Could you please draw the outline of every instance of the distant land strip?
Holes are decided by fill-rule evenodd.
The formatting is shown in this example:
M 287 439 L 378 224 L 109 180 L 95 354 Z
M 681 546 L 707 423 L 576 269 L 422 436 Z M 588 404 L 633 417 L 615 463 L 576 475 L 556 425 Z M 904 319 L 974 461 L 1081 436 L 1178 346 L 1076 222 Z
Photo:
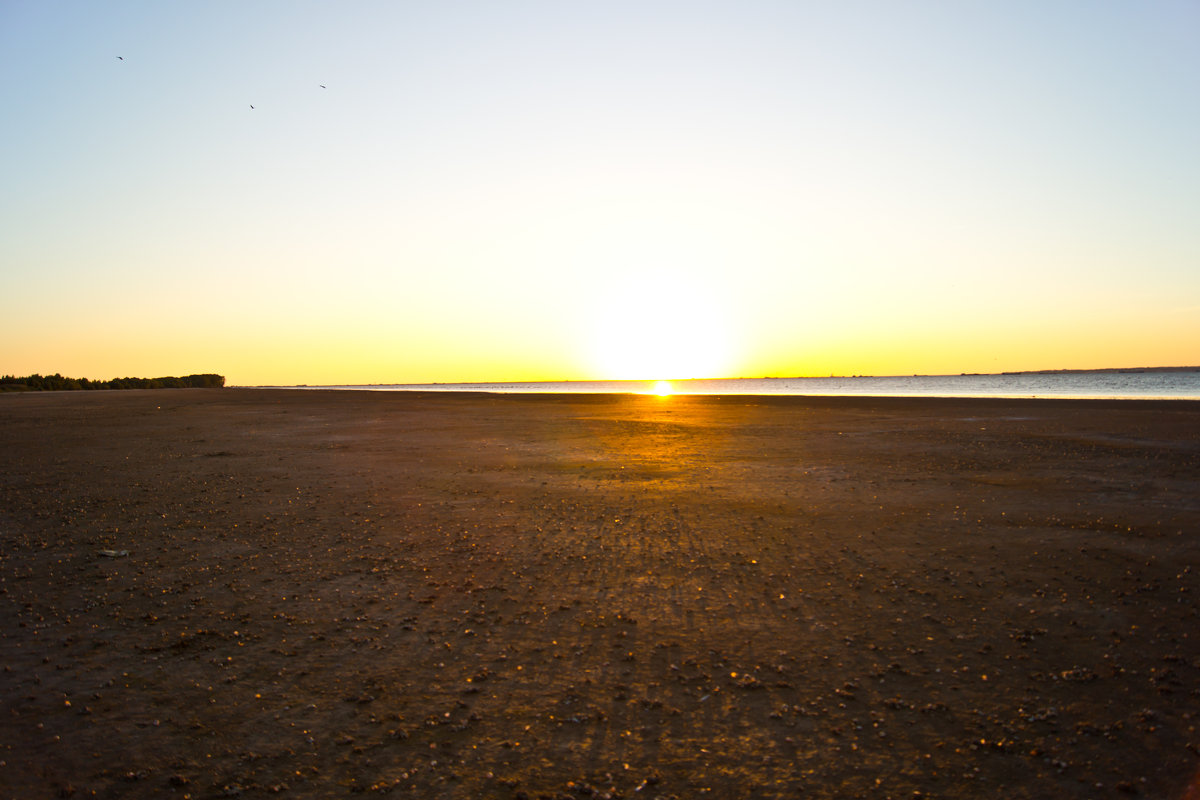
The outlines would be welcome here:
M 135 378 L 126 377 L 103 381 L 95 381 L 84 378 L 70 378 L 57 374 L 44 376 L 38 374 L 22 377 L 7 375 L 0 377 L 0 391 L 49 391 L 82 390 L 143 389 L 178 388 L 219 388 L 225 386 L 225 377 L 217 374 L 195 374 L 179 377 Z
M 1051 374 L 1107 373 L 1192 372 L 1200 372 L 1200 366 L 1176 366 L 1174 367 L 1139 367 L 1117 368 L 1081 369 L 1058 369 L 1017 371 L 1000 373 L 1004 375 Z

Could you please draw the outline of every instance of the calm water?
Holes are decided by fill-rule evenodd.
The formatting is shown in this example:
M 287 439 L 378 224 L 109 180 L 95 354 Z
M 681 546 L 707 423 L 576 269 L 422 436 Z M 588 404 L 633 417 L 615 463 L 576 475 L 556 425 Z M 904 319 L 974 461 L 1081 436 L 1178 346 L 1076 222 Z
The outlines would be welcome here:
M 800 378 L 697 380 L 671 381 L 672 393 L 714 395 L 738 394 L 993 397 L 1092 398 L 1200 399 L 1200 367 L 1186 371 L 1088 372 L 1038 374 L 1032 373 L 986 375 Z M 573 381 L 568 382 L 512 383 L 485 383 L 320 387 L 393 391 L 460 391 L 514 393 L 655 393 L 655 381 Z

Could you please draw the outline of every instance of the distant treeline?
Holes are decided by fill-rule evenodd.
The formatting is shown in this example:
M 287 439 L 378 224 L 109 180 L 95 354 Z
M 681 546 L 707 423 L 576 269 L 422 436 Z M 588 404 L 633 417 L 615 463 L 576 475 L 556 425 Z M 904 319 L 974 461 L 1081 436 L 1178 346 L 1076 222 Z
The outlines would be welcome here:
M 196 374 L 180 377 L 136 378 L 120 378 L 104 381 L 95 381 L 84 378 L 69 378 L 56 373 L 49 376 L 33 375 L 22 377 L 7 375 L 0 377 L 0 391 L 11 391 L 34 390 L 40 391 L 182 388 L 217 388 L 225 386 L 225 377 L 217 374 Z

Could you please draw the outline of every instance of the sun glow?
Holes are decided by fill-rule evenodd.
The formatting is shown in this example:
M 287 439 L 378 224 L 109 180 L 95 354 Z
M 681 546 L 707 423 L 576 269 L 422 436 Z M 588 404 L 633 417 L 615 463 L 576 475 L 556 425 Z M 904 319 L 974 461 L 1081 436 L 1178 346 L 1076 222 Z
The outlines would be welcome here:
M 655 383 L 653 390 L 653 393 L 660 397 L 665 397 L 673 394 L 673 385 L 668 381 L 660 380 Z
M 613 282 L 593 298 L 592 312 L 585 323 L 591 368 L 600 379 L 662 381 L 676 379 L 724 377 L 732 362 L 732 335 L 721 304 L 693 280 L 660 275 L 632 276 Z

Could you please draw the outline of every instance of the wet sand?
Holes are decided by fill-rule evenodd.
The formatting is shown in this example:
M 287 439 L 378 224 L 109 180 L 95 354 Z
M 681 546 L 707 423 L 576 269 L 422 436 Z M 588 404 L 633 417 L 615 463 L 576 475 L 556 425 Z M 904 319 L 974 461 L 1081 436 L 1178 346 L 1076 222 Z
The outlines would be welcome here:
M 223 389 L 0 395 L 0 797 L 329 797 L 366 795 L 454 798 L 1194 797 L 1200 757 L 1200 402 L 524 396 Z

